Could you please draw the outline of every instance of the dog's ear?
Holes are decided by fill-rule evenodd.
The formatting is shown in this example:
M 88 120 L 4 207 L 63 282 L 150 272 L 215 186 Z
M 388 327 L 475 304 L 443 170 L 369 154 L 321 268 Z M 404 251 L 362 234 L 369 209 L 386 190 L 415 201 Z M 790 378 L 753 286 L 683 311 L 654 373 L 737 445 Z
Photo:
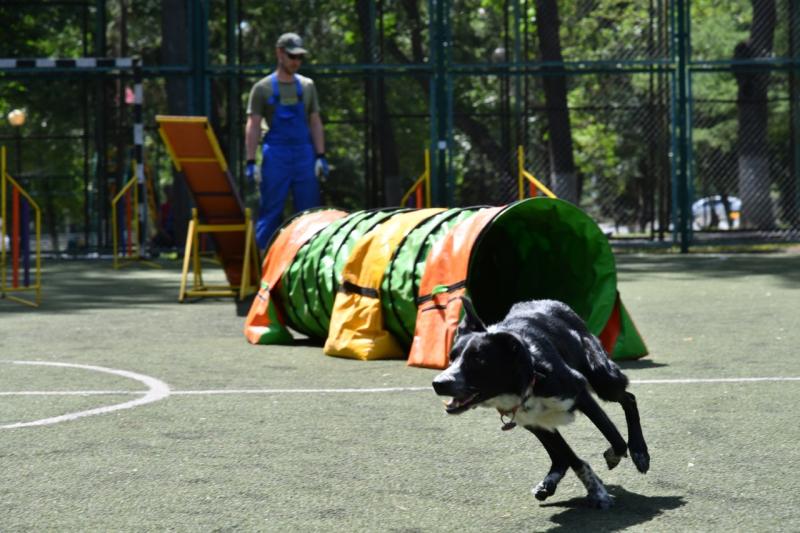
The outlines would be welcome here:
M 501 331 L 492 333 L 489 336 L 493 342 L 503 353 L 508 359 L 519 388 L 519 395 L 522 396 L 529 393 L 529 389 L 533 383 L 544 378 L 544 376 L 537 367 L 537 362 L 530 350 L 520 338 L 513 334 L 508 332 Z
M 471 300 L 466 296 L 461 296 L 462 303 L 465 311 L 465 315 L 458 329 L 462 329 L 475 332 L 485 332 L 487 328 L 476 312 Z

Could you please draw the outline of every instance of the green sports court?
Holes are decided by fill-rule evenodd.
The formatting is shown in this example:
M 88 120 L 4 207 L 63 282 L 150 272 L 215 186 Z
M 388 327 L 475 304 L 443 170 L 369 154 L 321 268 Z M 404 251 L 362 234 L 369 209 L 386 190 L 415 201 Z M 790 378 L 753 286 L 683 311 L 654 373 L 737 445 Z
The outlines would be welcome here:
M 767 254 L 617 254 L 619 287 L 651 354 L 640 360 L 622 363 L 637 396 L 653 461 L 649 474 L 642 476 L 627 459 L 610 473 L 603 464 L 604 439 L 584 417 L 562 431 L 567 440 L 593 466 L 614 495 L 617 503 L 608 513 L 583 507 L 583 490 L 574 474 L 568 474 L 552 498 L 542 505 L 528 492 L 546 472 L 550 462 L 538 442 L 523 430 L 502 432 L 496 412 L 482 409 L 449 418 L 430 387 L 434 370 L 407 367 L 404 361 L 359 361 L 324 356 L 321 347 L 299 339 L 291 346 L 253 346 L 242 338 L 243 309 L 228 298 L 176 303 L 179 266 L 165 261 L 160 269 L 134 265 L 120 271 L 98 268 L 98 262 L 52 261 L 45 264 L 48 293 L 38 310 L 0 300 L 0 418 L 3 461 L 0 512 L 4 530 L 107 531 L 111 530 L 242 531 L 725 531 L 737 530 L 788 531 L 798 530 L 798 427 L 794 407 L 800 399 L 800 367 L 797 363 L 800 255 L 787 251 Z M 606 412 L 623 428 L 621 409 L 609 404 Z M 117 409 L 136 400 L 148 402 Z

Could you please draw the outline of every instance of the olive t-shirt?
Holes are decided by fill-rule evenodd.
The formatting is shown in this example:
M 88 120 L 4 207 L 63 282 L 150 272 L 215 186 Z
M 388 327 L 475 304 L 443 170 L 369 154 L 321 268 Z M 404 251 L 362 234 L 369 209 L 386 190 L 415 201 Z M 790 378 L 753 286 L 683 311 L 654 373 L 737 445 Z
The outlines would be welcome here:
M 268 103 L 273 91 L 269 76 L 258 81 L 253 87 L 250 93 L 247 110 L 248 114 L 258 114 L 265 119 L 267 127 L 271 123 L 274 107 Z M 317 92 L 313 80 L 295 73 L 296 78 L 300 81 L 303 93 L 303 101 L 306 113 L 306 121 L 308 122 L 311 113 L 319 113 L 319 105 Z M 293 105 L 297 103 L 297 90 L 294 82 L 283 82 L 279 80 L 280 103 L 284 105 Z

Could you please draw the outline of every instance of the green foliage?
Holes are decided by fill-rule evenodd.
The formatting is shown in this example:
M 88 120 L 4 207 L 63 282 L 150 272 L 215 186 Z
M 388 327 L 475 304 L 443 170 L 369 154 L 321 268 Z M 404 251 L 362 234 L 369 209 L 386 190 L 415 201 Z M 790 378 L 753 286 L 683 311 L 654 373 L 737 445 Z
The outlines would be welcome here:
M 396 159 L 401 189 L 405 189 L 422 172 L 423 150 L 430 145 L 430 98 L 427 74 L 392 74 L 373 82 L 362 66 L 371 63 L 424 65 L 430 58 L 428 1 L 416 0 L 353 1 L 345 4 L 334 0 L 237 1 L 241 15 L 235 34 L 239 65 L 248 65 L 247 77 L 232 89 L 220 68 L 230 62 L 226 1 L 209 0 L 208 57 L 216 76 L 211 84 L 213 113 L 223 145 L 227 145 L 228 125 L 241 132 L 250 84 L 274 69 L 274 44 L 279 34 L 293 30 L 303 35 L 310 53 L 302 71 L 314 77 L 318 85 L 333 171 L 326 191 L 332 203 L 351 208 L 366 207 L 372 161 Z M 656 71 L 618 74 L 596 73 L 568 76 L 568 96 L 575 163 L 591 208 L 601 216 L 630 219 L 642 203 L 644 191 L 636 185 L 668 172 L 670 77 Z M 508 199 L 516 193 L 515 144 L 526 142 L 527 159 L 536 174 L 546 180 L 549 173 L 547 109 L 540 76 L 517 79 L 495 71 L 484 74 L 457 75 L 453 78 L 454 150 L 452 161 L 459 200 L 467 204 Z M 80 136 L 89 135 L 90 159 L 94 154 L 95 113 L 102 107 L 119 131 L 112 131 L 106 158 L 112 167 L 117 164 L 116 150 L 130 141 L 130 113 L 117 102 L 124 85 L 109 81 L 103 90 L 104 104 L 97 100 L 96 85 L 78 78 L 5 78 L 0 78 L 0 108 L 26 107 L 30 117 L 24 131 L 23 169 L 57 202 L 55 224 L 82 219 L 84 206 L 84 150 Z M 142 57 L 147 65 L 162 65 L 162 50 L 173 35 L 162 20 L 164 0 L 124 1 L 106 2 L 107 51 L 94 51 L 95 4 L 0 5 L 0 16 L 8 25 L 0 43 L 0 57 L 68 57 L 124 54 Z M 628 67 L 627 62 L 671 58 L 667 2 L 632 2 L 628 0 L 577 0 L 558 3 L 562 57 L 569 63 L 594 60 Z M 495 65 L 514 60 L 514 32 L 519 30 L 521 59 L 535 62 L 539 56 L 536 2 L 519 2 L 520 19 L 514 20 L 514 2 L 495 0 L 453 0 L 451 6 L 449 60 L 460 65 Z M 698 189 L 712 183 L 711 175 L 729 171 L 737 140 L 736 81 L 729 71 L 694 73 L 691 86 L 694 99 L 692 136 Z M 752 13 L 751 0 L 691 0 L 691 47 L 694 60 L 730 60 L 736 44 L 749 36 Z M 164 79 L 148 78 L 145 89 L 148 159 L 165 182 L 172 177 L 154 126 L 154 115 L 168 110 Z M 773 76 L 770 92 L 770 139 L 782 169 L 788 164 L 787 76 Z M 788 55 L 789 29 L 788 0 L 776 0 L 778 11 L 774 50 L 777 56 Z M 393 132 L 395 148 L 377 156 L 373 132 Z M 3 144 L 13 143 L 14 132 L 5 124 L 0 125 Z M 227 102 L 232 99 L 240 104 L 239 116 L 228 116 Z M 377 93 L 386 104 L 385 116 L 369 99 Z M 513 115 L 517 105 L 529 114 L 518 124 Z M 373 28 L 367 27 L 370 8 L 377 18 Z M 44 142 L 31 139 L 47 135 L 64 137 Z M 654 168 L 653 147 L 660 149 L 660 162 Z M 518 80 L 521 100 L 514 100 Z M 121 43 L 123 25 L 128 39 Z

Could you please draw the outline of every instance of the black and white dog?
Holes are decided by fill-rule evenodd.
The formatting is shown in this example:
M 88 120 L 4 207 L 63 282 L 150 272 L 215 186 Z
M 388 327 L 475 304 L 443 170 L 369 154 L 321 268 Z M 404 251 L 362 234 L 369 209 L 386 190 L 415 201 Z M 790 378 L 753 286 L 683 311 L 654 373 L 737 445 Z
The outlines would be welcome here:
M 450 355 L 451 366 L 434 378 L 433 387 L 437 395 L 451 397 L 445 408 L 448 414 L 458 414 L 477 406 L 496 408 L 500 413 L 504 431 L 521 424 L 541 441 L 552 461 L 548 475 L 531 491 L 539 501 L 553 495 L 568 468 L 572 468 L 587 489 L 589 504 L 606 510 L 613 502 L 602 482 L 587 463 L 577 457 L 556 428 L 572 421 L 576 410 L 583 412 L 598 428 L 611 445 L 603 454 L 609 469 L 613 469 L 630 450 L 631 458 L 640 472 L 647 473 L 650 459 L 640 423 L 635 396 L 627 391 L 628 379 L 608 356 L 597 338 L 589 332 L 583 320 L 564 303 L 551 300 L 535 300 L 515 304 L 501 322 L 487 327 L 478 316 L 470 300 L 464 297 L 465 316 L 459 326 Z M 591 395 L 592 390 L 603 400 L 620 403 L 625 413 L 629 439 L 627 444 L 615 426 Z

